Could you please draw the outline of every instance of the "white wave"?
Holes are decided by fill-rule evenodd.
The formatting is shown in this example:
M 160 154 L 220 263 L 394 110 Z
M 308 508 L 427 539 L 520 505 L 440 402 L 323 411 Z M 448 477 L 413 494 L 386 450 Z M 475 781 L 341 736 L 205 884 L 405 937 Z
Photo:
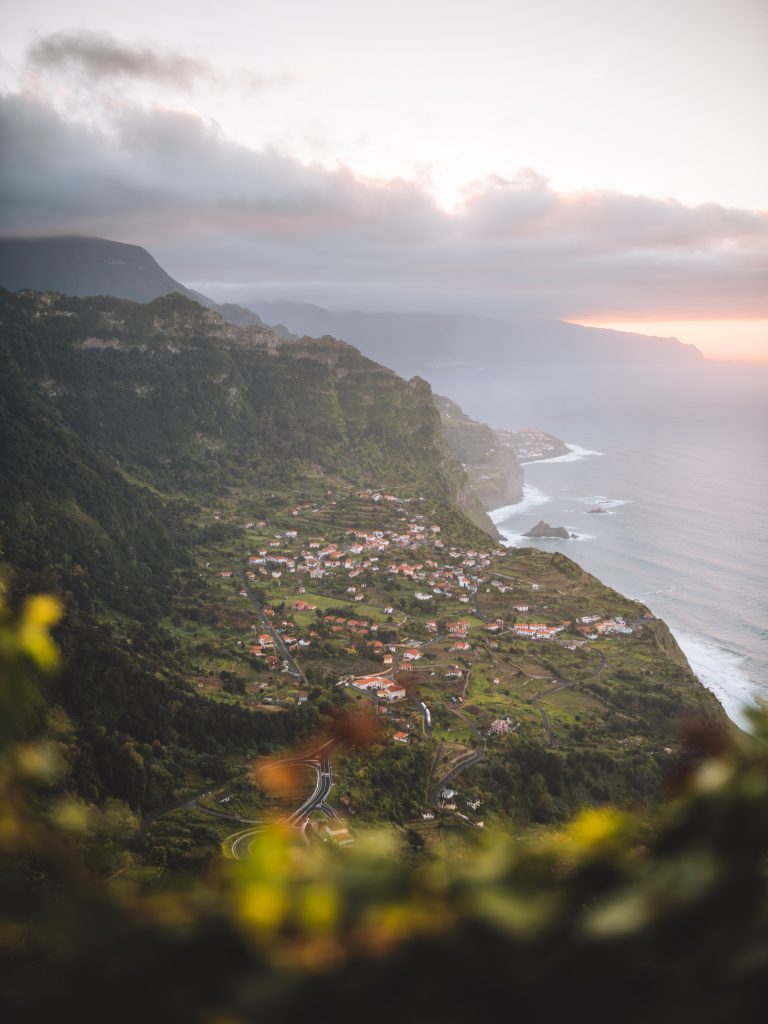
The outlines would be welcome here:
M 504 546 L 511 547 L 534 547 L 541 544 L 563 543 L 570 544 L 585 541 L 589 541 L 594 539 L 593 535 L 573 533 L 575 534 L 568 539 L 562 538 L 531 538 L 522 533 L 507 529 L 502 525 L 497 526 L 502 537 Z
M 535 538 L 529 537 L 524 534 L 509 534 L 511 535 L 520 538 L 520 546 L 536 546 L 540 544 L 549 545 L 562 543 L 569 544 L 585 541 L 590 541 L 595 539 L 594 535 L 584 533 L 580 533 L 570 527 L 566 527 L 570 535 L 568 538 L 556 537 L 543 537 Z M 500 532 L 506 537 L 505 531 L 501 527 Z
M 760 693 L 759 689 L 750 679 L 744 667 L 745 658 L 710 641 L 675 632 L 675 637 L 700 681 L 718 697 L 730 719 L 742 728 L 749 729 L 751 725 L 744 712 L 749 708 L 755 707 Z
M 531 512 L 535 508 L 550 501 L 550 497 L 532 485 L 525 484 L 523 490 L 523 499 L 517 504 L 504 506 L 490 511 L 488 515 L 501 534 L 506 546 L 530 546 L 541 541 L 559 540 L 564 538 L 527 538 L 521 530 L 513 528 L 512 520 Z M 576 527 L 566 526 L 567 530 L 575 535 L 568 540 L 573 541 L 594 540 L 594 535 L 581 532 Z
M 492 521 L 497 527 L 505 520 L 514 515 L 523 514 L 538 506 L 551 501 L 550 497 L 532 485 L 524 483 L 523 492 L 523 497 L 520 502 L 491 510 L 488 514 Z
M 612 498 L 602 495 L 596 495 L 579 498 L 578 500 L 582 503 L 594 507 L 600 507 L 609 510 L 633 503 L 631 499 L 624 499 Z
M 530 539 L 525 537 L 520 533 L 508 530 L 501 526 L 497 526 L 502 538 L 502 544 L 506 547 L 522 547 L 529 546 Z
M 588 449 L 578 445 L 564 442 L 566 446 L 569 450 L 568 454 L 548 458 L 532 459 L 523 461 L 522 465 L 527 465 L 536 462 L 547 462 L 552 463 L 575 462 L 593 456 L 601 456 L 606 453 Z

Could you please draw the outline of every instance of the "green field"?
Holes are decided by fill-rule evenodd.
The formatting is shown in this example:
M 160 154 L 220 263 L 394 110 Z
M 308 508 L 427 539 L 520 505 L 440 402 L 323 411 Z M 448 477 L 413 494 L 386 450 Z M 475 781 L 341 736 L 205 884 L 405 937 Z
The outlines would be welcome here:
M 329 608 L 344 608 L 358 618 L 369 618 L 379 623 L 387 621 L 387 617 L 381 608 L 362 602 L 351 601 L 347 599 L 331 597 L 330 596 L 307 592 L 303 594 L 297 594 L 281 595 L 280 600 L 285 602 L 287 611 L 291 611 L 293 605 L 296 601 L 305 601 L 316 606 L 323 611 Z M 297 623 L 308 625 L 315 620 L 315 612 L 298 612 L 292 611 L 292 616 Z

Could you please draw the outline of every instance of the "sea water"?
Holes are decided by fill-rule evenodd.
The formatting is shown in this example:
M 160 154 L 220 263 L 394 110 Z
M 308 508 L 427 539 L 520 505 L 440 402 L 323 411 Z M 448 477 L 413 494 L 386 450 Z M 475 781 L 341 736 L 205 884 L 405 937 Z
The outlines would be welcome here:
M 768 368 L 709 364 L 659 371 L 587 374 L 558 388 L 558 375 L 523 389 L 499 385 L 480 402 L 464 401 L 466 411 L 499 427 L 538 426 L 556 433 L 569 443 L 569 455 L 526 465 L 524 501 L 493 511 L 492 518 L 508 543 L 561 551 L 620 592 L 639 600 L 668 623 L 701 681 L 717 694 L 731 718 L 744 726 L 744 708 L 768 696 L 768 557 L 768 448 L 766 427 Z M 532 540 L 521 536 L 541 519 L 576 534 L 576 540 Z

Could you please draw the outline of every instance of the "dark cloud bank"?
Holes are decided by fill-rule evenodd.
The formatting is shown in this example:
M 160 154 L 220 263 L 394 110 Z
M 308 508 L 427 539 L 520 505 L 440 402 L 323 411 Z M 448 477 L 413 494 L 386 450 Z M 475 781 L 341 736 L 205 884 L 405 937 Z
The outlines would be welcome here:
M 557 193 L 537 174 L 527 171 L 512 181 L 494 177 L 473 186 L 455 211 L 446 214 L 423 187 L 407 181 L 364 181 L 342 166 L 334 170 L 305 165 L 273 149 L 254 151 L 227 140 L 215 126 L 193 115 L 121 105 L 114 109 L 108 125 L 98 129 L 63 117 L 44 101 L 30 96 L 7 95 L 0 100 L 0 144 L 5 155 L 0 188 L 0 231 L 6 235 L 90 234 L 144 244 L 179 280 L 200 285 L 218 298 L 294 298 L 334 306 L 486 312 L 495 315 L 569 317 L 611 315 L 765 316 L 767 215 L 710 204 L 690 208 L 674 201 L 604 192 Z M 92 77 L 134 76 L 188 82 L 216 73 L 205 64 L 183 56 L 122 48 L 95 37 L 62 38 L 53 36 L 39 42 L 30 59 L 49 66 L 59 60 L 84 69 Z

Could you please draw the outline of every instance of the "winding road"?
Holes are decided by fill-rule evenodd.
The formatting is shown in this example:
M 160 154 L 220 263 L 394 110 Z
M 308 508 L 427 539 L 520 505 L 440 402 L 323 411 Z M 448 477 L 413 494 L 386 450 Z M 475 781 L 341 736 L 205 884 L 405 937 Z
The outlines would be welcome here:
M 333 784 L 333 776 L 331 756 L 332 752 L 341 741 L 337 739 L 330 739 L 310 753 L 281 759 L 270 763 L 267 767 L 292 766 L 308 767 L 316 772 L 315 788 L 302 804 L 284 820 L 289 826 L 298 828 L 304 836 L 308 821 L 314 812 L 319 811 L 332 820 L 338 820 L 340 815 L 327 803 Z M 240 859 L 242 855 L 250 852 L 251 846 L 258 836 L 270 826 L 266 823 L 254 821 L 251 828 L 241 830 L 225 838 L 224 844 L 229 847 L 234 859 Z
M 290 815 L 287 820 L 290 825 L 303 828 L 306 822 L 314 811 L 318 810 L 322 812 L 328 817 L 334 819 L 338 818 L 336 811 L 326 803 L 333 785 L 331 754 L 340 741 L 332 738 L 315 751 L 317 756 L 287 759 L 274 764 L 301 764 L 314 769 L 317 774 L 315 789 L 299 808 Z

